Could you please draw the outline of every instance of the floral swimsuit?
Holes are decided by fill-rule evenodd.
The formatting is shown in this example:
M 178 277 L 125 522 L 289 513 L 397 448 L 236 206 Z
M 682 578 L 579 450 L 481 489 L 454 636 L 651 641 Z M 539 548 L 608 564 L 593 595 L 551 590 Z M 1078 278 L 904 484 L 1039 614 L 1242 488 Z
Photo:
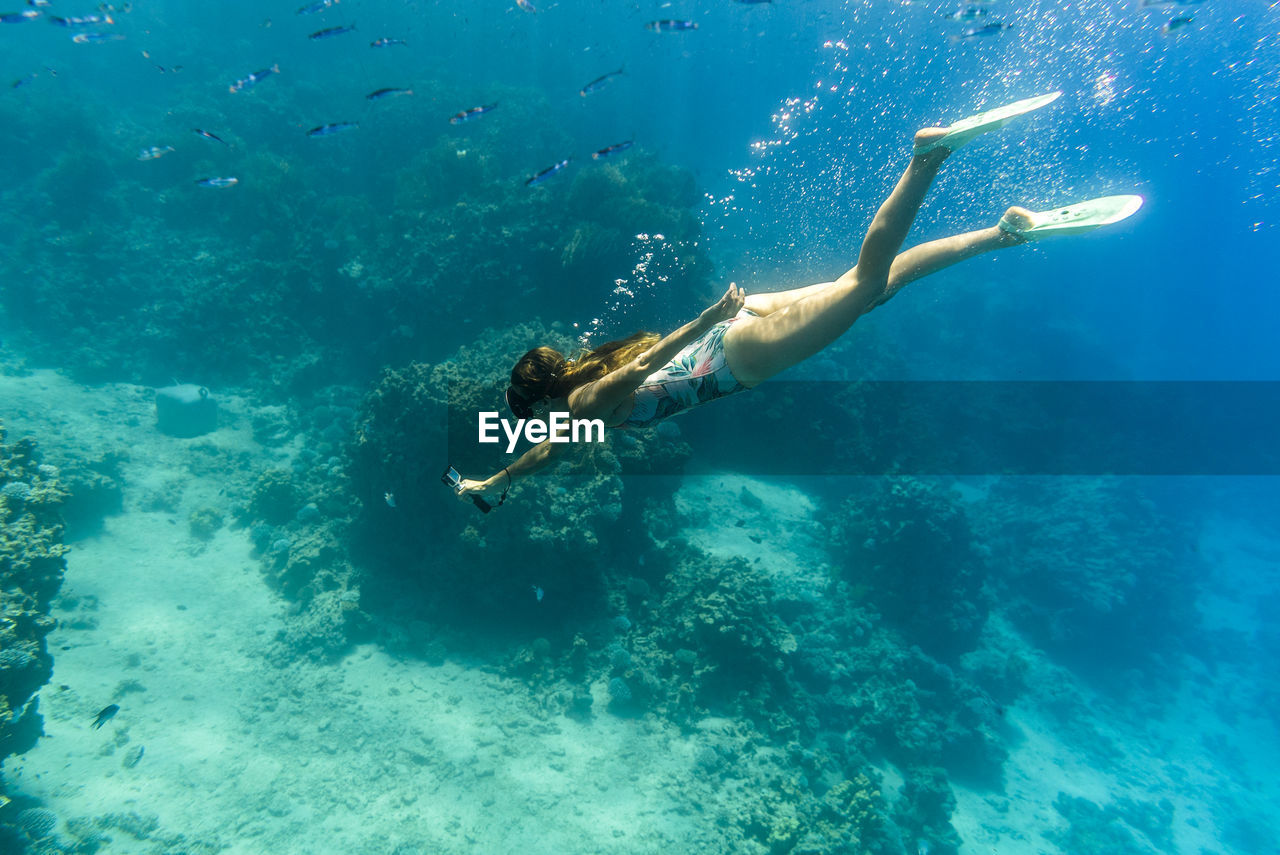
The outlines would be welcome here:
M 756 314 L 744 308 L 733 318 L 718 323 L 696 340 L 685 347 L 665 366 L 647 377 L 634 393 L 634 405 L 629 415 L 618 427 L 625 428 L 647 427 L 703 403 L 748 389 L 733 376 L 726 362 L 723 340 L 728 328 L 739 319 Z

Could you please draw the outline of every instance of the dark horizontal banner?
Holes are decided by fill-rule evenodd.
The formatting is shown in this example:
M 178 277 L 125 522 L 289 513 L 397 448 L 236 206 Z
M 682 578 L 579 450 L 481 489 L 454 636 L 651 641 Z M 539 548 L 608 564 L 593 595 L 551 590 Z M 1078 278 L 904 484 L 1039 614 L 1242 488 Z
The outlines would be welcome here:
M 1280 475 L 1280 382 L 777 382 L 698 407 L 638 436 L 688 442 L 700 469 L 707 466 L 763 475 Z M 504 446 L 489 446 L 497 469 L 512 460 Z M 651 474 L 679 474 L 685 463 L 645 468 Z M 628 443 L 609 430 L 615 449 L 625 456 Z M 656 459 L 680 459 L 662 453 Z M 450 446 L 464 439 L 454 435 Z

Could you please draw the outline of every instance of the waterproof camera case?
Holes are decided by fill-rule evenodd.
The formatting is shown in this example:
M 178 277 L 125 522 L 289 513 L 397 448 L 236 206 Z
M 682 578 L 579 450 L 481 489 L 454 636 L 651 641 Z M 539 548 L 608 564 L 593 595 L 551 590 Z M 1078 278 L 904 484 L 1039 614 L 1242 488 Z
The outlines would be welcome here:
M 441 477 L 442 483 L 454 490 L 455 493 L 460 493 L 461 489 L 461 475 L 455 468 L 451 466 L 447 466 Z M 472 501 L 483 513 L 487 513 L 492 509 L 492 505 L 481 496 L 473 493 L 470 497 Z

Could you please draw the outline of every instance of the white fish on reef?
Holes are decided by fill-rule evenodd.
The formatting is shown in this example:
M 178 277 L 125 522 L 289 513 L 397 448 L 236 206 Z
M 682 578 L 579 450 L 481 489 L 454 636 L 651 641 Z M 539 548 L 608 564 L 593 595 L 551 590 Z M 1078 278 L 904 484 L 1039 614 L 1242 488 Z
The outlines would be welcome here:
M 525 186 L 532 186 L 541 183 L 566 168 L 570 163 L 573 158 L 567 158 L 539 172 L 525 181 Z
M 340 0 L 315 0 L 317 1 L 296 9 L 296 15 L 308 15 L 318 13 L 338 3 Z
M 579 93 L 580 97 L 585 97 L 594 92 L 598 91 L 611 81 L 616 77 L 625 73 L 624 68 L 620 68 L 615 71 L 609 72 L 596 78 L 582 87 Z
M 278 63 L 268 68 L 262 69 L 237 80 L 230 85 L 229 92 L 234 93 L 249 90 L 259 82 L 269 76 L 280 73 L 280 68 Z
M 380 100 L 384 98 L 400 96 L 413 94 L 413 90 L 409 89 L 388 87 L 379 89 L 365 96 L 367 100 L 372 101 Z
M 392 508 L 396 508 L 396 501 L 393 493 L 388 492 L 384 494 L 384 499 L 388 507 Z
M 544 590 L 535 584 L 530 586 L 535 595 L 537 603 L 543 600 L 545 594 Z
M 359 127 L 359 122 L 336 122 L 314 127 L 306 132 L 307 137 L 319 137 L 328 136 L 348 131 L 353 130 Z
M 101 33 L 94 32 L 90 33 L 80 33 L 72 36 L 72 41 L 77 44 L 99 44 L 123 40 L 127 37 L 118 33 Z
M 474 107 L 459 112 L 449 119 L 451 124 L 459 124 L 473 119 L 496 108 L 496 103 Z

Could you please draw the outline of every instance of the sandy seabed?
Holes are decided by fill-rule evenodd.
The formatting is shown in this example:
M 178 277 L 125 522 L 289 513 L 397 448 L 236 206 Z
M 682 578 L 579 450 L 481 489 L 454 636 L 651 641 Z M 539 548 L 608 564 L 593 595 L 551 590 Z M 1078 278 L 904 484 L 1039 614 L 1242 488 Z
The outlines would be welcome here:
M 55 603 L 54 677 L 40 694 L 46 737 L 27 755 L 10 758 L 5 768 L 11 790 L 39 799 L 63 821 L 89 817 L 105 829 L 104 854 L 162 851 L 249 853 L 653 853 L 730 851 L 718 819 L 743 784 L 714 780 L 697 766 L 700 747 L 741 737 L 741 723 L 709 718 L 691 735 L 652 718 L 624 719 L 601 712 L 582 722 L 547 709 L 518 682 L 452 661 L 435 667 L 362 645 L 335 663 L 267 660 L 289 605 L 260 578 L 246 531 L 223 528 L 208 542 L 192 538 L 186 520 L 194 508 L 228 505 L 218 474 L 188 475 L 193 441 L 168 438 L 155 431 L 151 389 L 119 385 L 84 387 L 48 370 L 18 377 L 0 376 L 0 413 L 12 439 L 34 434 L 50 457 L 87 457 L 127 446 L 125 512 L 107 518 L 101 531 L 71 543 L 63 592 Z M 1280 801 L 1274 770 L 1280 767 L 1274 717 L 1249 714 L 1248 674 L 1202 668 L 1189 670 L 1177 703 L 1155 709 L 1118 709 L 1027 648 L 1034 670 L 1027 698 L 1006 712 L 1013 731 L 1003 793 L 956 786 L 958 806 L 953 822 L 965 840 L 964 855 L 1059 853 L 1045 835 L 1066 825 L 1053 803 L 1062 791 L 1103 804 L 1123 796 L 1173 802 L 1176 851 L 1189 854 L 1241 852 L 1222 839 L 1224 821 L 1235 814 L 1269 816 Z M 752 548 L 772 575 L 790 573 L 786 556 L 819 548 L 822 538 L 805 495 L 792 486 L 722 476 L 690 479 L 679 495 L 692 543 L 718 556 Z M 1280 548 L 1246 527 L 1223 522 L 1205 528 L 1200 543 L 1223 578 L 1205 607 L 1206 619 L 1226 625 L 1243 617 L 1267 575 L 1275 587 Z M 788 540 L 758 544 L 749 525 L 719 529 L 707 507 L 749 485 L 765 504 L 757 513 L 787 520 Z M 246 402 L 223 397 L 228 426 L 199 441 L 272 465 L 288 465 L 291 450 L 260 447 L 249 433 Z M 138 499 L 149 490 L 181 493 L 180 510 L 146 511 Z M 90 727 L 98 711 L 114 701 L 121 711 L 100 730 Z M 593 686 L 598 712 L 608 705 L 604 682 Z M 898 775 L 886 767 L 886 791 Z

